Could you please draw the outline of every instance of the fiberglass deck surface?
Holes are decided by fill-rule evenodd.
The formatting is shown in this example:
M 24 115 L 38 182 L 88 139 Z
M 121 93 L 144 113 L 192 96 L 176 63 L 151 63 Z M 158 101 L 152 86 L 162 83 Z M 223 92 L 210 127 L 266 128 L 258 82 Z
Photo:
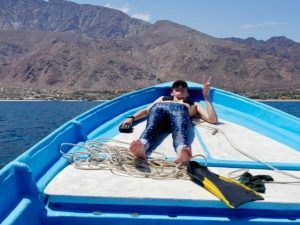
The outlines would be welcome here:
M 198 205 L 210 203 L 218 204 L 219 200 L 214 196 L 189 180 L 157 180 L 145 178 L 135 178 L 118 175 L 106 170 L 82 170 L 76 169 L 70 164 L 58 174 L 49 184 L 44 191 L 49 197 L 49 201 L 56 202 L 95 202 L 106 203 L 115 200 L 118 204 L 122 204 L 132 200 L 148 200 L 149 204 L 153 204 L 153 200 L 164 200 L 166 205 L 168 201 L 185 204 Z M 234 150 L 221 131 L 212 136 L 212 130 L 203 126 L 215 127 L 224 132 L 228 138 L 233 141 L 235 145 L 253 155 L 253 154 L 264 161 L 298 163 L 300 162 L 300 153 L 267 137 L 245 128 L 227 121 L 221 120 L 219 125 L 215 125 L 204 123 L 189 131 L 190 141 L 192 142 L 193 154 L 205 154 L 209 151 L 210 157 L 217 159 L 240 160 L 250 160 Z M 275 203 L 295 203 L 296 208 L 300 206 L 300 191 L 299 184 L 267 184 L 267 192 L 262 196 L 266 199 L 252 204 Z M 156 150 L 170 156 L 176 156 L 172 146 L 172 139 L 170 134 L 157 141 Z M 138 137 L 144 128 L 146 122 L 144 121 L 135 126 L 134 134 L 117 134 L 114 139 L 130 142 Z M 250 172 L 254 174 L 269 174 L 278 181 L 296 181 L 285 176 L 271 171 L 251 169 Z M 222 175 L 227 176 L 230 171 L 236 170 L 236 168 L 222 168 L 213 167 L 212 171 Z M 300 171 L 290 171 L 290 173 L 300 176 Z
M 195 201 L 214 202 L 219 201 L 216 197 L 201 187 L 188 180 L 158 180 L 152 179 L 127 177 L 113 174 L 109 171 L 104 171 L 90 170 L 88 171 L 75 169 L 73 166 L 67 166 L 46 189 L 45 192 L 49 197 L 49 202 L 85 202 L 108 203 L 114 198 L 119 199 L 120 204 L 125 204 L 124 199 L 132 199 L 137 200 L 141 199 L 152 200 L 158 199 L 167 200 L 177 200 L 175 201 L 186 200 L 191 201 L 196 205 Z M 267 192 L 262 196 L 266 199 L 260 203 L 295 203 L 300 207 L 300 193 L 299 184 L 266 184 Z M 283 181 L 292 180 L 287 178 L 283 175 L 278 174 L 271 171 L 250 169 L 250 171 L 253 175 L 260 174 L 270 174 L 276 181 Z M 225 176 L 235 169 L 229 168 L 218 168 L 214 167 L 209 170 Z M 289 171 L 293 174 L 300 176 L 300 172 L 293 172 Z M 123 199 L 123 203 L 120 199 Z

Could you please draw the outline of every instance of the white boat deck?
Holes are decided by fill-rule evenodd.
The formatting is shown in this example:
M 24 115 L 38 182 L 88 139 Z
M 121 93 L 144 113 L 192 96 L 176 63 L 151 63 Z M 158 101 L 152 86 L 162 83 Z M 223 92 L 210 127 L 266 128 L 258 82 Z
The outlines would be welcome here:
M 45 194 L 51 197 L 48 199 L 52 202 L 60 202 L 63 198 L 63 202 L 80 202 L 84 201 L 102 203 L 108 203 L 110 198 L 125 199 L 132 199 L 136 200 L 140 199 L 153 200 L 157 199 L 170 200 L 183 200 L 195 201 L 214 202 L 219 201 L 216 197 L 203 188 L 188 180 L 173 179 L 167 180 L 160 180 L 145 178 L 138 178 L 121 176 L 106 170 L 79 170 L 70 165 L 63 170 L 49 185 L 45 190 Z M 300 191 L 299 184 L 277 184 L 266 184 L 266 193 L 262 195 L 265 200 L 259 202 L 276 203 L 296 203 L 300 208 Z M 271 171 L 250 169 L 252 175 L 263 174 L 268 174 L 278 181 L 286 181 L 294 179 L 288 179 L 283 175 L 275 173 Z M 225 176 L 235 169 L 229 168 L 215 168 L 210 168 L 210 170 L 218 174 Z M 295 175 L 300 176 L 300 172 L 290 172 Z
M 70 164 L 58 174 L 49 184 L 43 192 L 48 196 L 50 202 L 76 202 L 80 203 L 89 202 L 106 203 L 115 201 L 119 204 L 126 204 L 132 200 L 136 205 L 139 200 L 143 200 L 143 205 L 148 203 L 153 205 L 155 201 L 160 200 L 160 204 L 172 204 L 172 203 L 195 206 L 208 206 L 211 202 L 214 206 L 227 207 L 222 203 L 219 204 L 220 200 L 201 187 L 189 180 L 174 179 L 172 180 L 158 180 L 146 178 L 137 178 L 118 175 L 114 174 L 107 170 L 82 170 L 76 169 Z M 222 120 L 220 125 L 202 124 L 220 129 L 241 149 L 263 161 L 275 162 L 300 163 L 300 153 L 269 138 L 241 126 Z M 197 135 L 192 127 L 189 134 L 192 144 L 193 154 L 205 154 L 204 145 L 213 159 L 239 160 L 241 161 L 249 159 L 236 151 L 228 142 L 221 131 L 212 136 L 212 131 L 200 126 L 195 128 L 198 130 L 202 140 L 199 140 Z M 300 207 L 300 184 L 266 184 L 266 193 L 262 195 L 266 200 L 246 204 L 258 208 L 265 203 L 283 203 L 288 203 L 295 207 Z M 172 146 L 172 139 L 170 134 L 165 139 L 159 140 L 155 150 L 161 152 L 169 156 L 176 156 Z M 118 134 L 115 139 L 129 142 L 138 138 L 145 125 L 145 121 L 135 126 L 134 134 Z M 277 181 L 296 181 L 295 179 L 267 170 L 250 169 L 250 173 L 254 175 L 259 174 L 269 174 Z M 225 176 L 237 168 L 225 168 L 215 167 L 209 169 L 218 174 Z M 290 171 L 288 172 L 300 177 L 300 171 Z
M 227 121 L 221 120 L 220 124 L 217 125 L 205 123 L 204 122 L 202 127 L 201 125 L 196 127 L 212 158 L 216 159 L 229 160 L 234 160 L 249 161 L 250 159 L 245 156 L 234 149 L 227 139 L 231 141 L 234 146 L 252 156 L 254 156 L 262 161 L 267 162 L 295 163 L 300 163 L 300 152 L 295 150 L 272 139 L 249 129 L 233 123 Z M 215 128 L 222 130 L 213 135 L 211 131 L 203 126 L 207 126 Z

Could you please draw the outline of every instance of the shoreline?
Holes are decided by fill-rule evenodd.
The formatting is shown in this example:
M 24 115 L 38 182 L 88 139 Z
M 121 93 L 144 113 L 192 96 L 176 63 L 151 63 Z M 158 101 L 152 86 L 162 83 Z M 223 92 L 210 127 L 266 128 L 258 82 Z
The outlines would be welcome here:
M 72 100 L 62 99 L 35 99 L 37 100 L 31 99 L 21 99 L 23 100 L 17 99 L 15 100 L 11 99 L 7 100 L 9 99 L 0 99 L 0 102 L 34 102 L 49 101 L 49 102 L 52 101 L 60 101 L 71 102 L 75 101 L 73 102 L 86 101 L 92 101 L 90 102 L 95 101 L 95 102 L 98 101 L 108 101 L 108 99 L 98 100 L 87 100 L 81 99 L 75 100 L 77 99 Z
M 300 102 L 300 99 L 250 99 L 252 100 L 264 102 L 265 101 L 269 101 L 280 102 L 284 102 L 282 101 L 287 102 Z
M 0 102 L 33 102 L 50 101 L 62 101 L 69 102 L 90 101 L 108 101 L 112 99 L 98 99 L 94 100 L 80 99 L 44 99 L 8 99 L 0 99 Z M 300 102 L 300 99 L 253 99 L 249 98 L 252 100 L 262 102 L 266 101 L 283 102 Z

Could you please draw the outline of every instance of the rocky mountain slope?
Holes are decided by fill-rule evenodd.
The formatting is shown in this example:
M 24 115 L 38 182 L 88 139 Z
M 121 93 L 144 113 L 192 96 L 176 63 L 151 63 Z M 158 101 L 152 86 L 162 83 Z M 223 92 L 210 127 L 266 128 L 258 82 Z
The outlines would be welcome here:
M 40 0 L 0 0 L 0 92 L 30 89 L 35 91 L 68 93 L 81 92 L 112 92 L 127 91 L 170 80 L 183 79 L 199 82 L 206 76 L 213 75 L 213 86 L 233 91 L 250 91 L 295 90 L 300 89 L 300 44 L 285 37 L 273 37 L 266 41 L 260 41 L 253 38 L 243 39 L 234 38 L 222 39 L 215 38 L 187 27 L 168 21 L 158 21 L 154 24 L 147 23 L 130 17 L 120 11 L 98 6 L 82 5 L 62 0 L 51 0 L 47 2 Z

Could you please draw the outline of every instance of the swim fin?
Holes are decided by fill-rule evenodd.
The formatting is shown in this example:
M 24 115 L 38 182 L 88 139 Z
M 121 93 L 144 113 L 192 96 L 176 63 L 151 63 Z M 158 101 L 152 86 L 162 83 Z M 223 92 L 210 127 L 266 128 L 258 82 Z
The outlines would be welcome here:
M 255 191 L 257 192 L 264 193 L 265 193 L 266 189 L 265 184 L 263 183 L 274 181 L 274 179 L 269 175 L 256 175 L 254 176 L 248 172 L 244 172 L 239 178 L 238 181 L 243 184 Z
M 187 167 L 187 172 L 194 182 L 200 185 L 213 194 L 221 200 L 228 206 L 231 208 L 235 208 L 245 203 L 252 201 L 265 199 L 260 195 L 251 189 L 235 180 L 221 176 L 209 171 L 207 168 L 194 161 L 190 161 Z

